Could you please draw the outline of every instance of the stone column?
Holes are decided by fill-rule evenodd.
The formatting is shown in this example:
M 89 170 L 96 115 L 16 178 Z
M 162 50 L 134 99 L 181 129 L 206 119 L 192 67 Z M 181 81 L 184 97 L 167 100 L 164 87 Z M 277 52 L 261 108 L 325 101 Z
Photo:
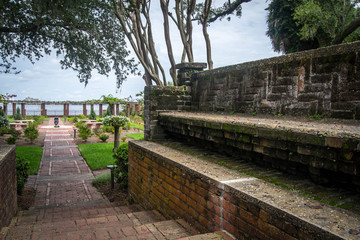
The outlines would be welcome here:
M 109 104 L 111 115 L 114 115 L 114 106 L 115 108 L 114 104 Z
M 3 105 L 3 109 L 6 115 L 8 114 L 7 103 L 4 103 Z
M 103 115 L 102 112 L 102 104 L 99 104 L 99 116 L 101 117 Z
M 139 104 L 136 103 L 135 106 L 135 115 L 138 115 L 139 113 Z
M 207 64 L 205 63 L 181 63 L 174 66 L 176 67 L 174 68 L 178 69 L 177 76 L 179 84 L 179 86 L 183 86 L 183 85 L 187 86 L 191 86 L 191 79 L 192 77 L 196 77 L 196 73 L 204 70 L 207 66 Z
M 16 103 L 12 103 L 13 109 L 13 116 L 15 116 L 16 112 Z
M 116 104 L 116 115 L 119 115 L 119 104 Z
M 23 118 L 25 118 L 26 114 L 25 103 L 21 103 L 21 113 Z
M 41 103 L 41 114 L 42 116 L 46 116 L 47 115 L 45 107 L 45 103 Z
M 69 116 L 69 104 L 65 103 L 64 106 L 64 116 L 67 117 Z
M 127 112 L 126 113 L 127 117 L 130 117 L 130 105 L 129 102 L 126 106 L 127 109 L 126 110 Z
M 94 109 L 94 105 L 92 104 L 90 104 L 91 111 L 95 110 Z M 90 111 L 90 113 L 91 113 L 91 112 Z
M 87 113 L 86 104 L 83 104 L 83 115 L 86 116 L 87 116 Z

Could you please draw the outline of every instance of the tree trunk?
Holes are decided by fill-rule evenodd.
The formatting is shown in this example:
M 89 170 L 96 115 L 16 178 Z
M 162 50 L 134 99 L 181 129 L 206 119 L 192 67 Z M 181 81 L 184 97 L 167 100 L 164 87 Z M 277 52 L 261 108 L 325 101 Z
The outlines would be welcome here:
M 213 63 L 211 53 L 211 46 L 210 39 L 209 35 L 207 31 L 207 22 L 210 11 L 212 0 L 206 0 L 204 6 L 203 15 L 201 20 L 202 26 L 203 34 L 205 41 L 206 45 L 207 61 L 209 70 L 213 69 Z
M 119 145 L 119 134 L 120 136 L 119 132 L 119 128 L 121 127 L 114 127 L 114 146 L 113 151 L 114 153 Z

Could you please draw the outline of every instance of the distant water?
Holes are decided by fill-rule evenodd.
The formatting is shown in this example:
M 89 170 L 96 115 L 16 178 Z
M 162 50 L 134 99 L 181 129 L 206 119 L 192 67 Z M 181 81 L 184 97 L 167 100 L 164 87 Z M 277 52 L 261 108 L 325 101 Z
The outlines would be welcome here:
M 63 116 L 64 114 L 64 106 L 62 105 L 57 105 L 49 104 L 45 106 L 45 107 L 47 111 L 47 115 L 54 116 Z M 41 115 L 41 105 L 27 104 L 25 105 L 26 115 Z M 70 103 L 69 108 L 69 115 L 70 115 L 74 116 L 83 114 L 83 105 L 71 105 Z M 7 105 L 8 115 L 12 115 L 13 111 L 13 107 L 12 103 Z M 99 116 L 99 104 L 94 104 L 94 110 L 97 116 L 98 114 Z M 90 114 L 91 108 L 91 104 L 86 104 L 87 114 Z M 103 104 L 102 107 L 102 111 L 106 110 L 108 106 L 107 104 Z M 20 108 L 21 111 L 21 104 L 16 104 L 18 105 L 16 106 Z M 3 103 L 0 103 L 0 105 L 3 109 Z

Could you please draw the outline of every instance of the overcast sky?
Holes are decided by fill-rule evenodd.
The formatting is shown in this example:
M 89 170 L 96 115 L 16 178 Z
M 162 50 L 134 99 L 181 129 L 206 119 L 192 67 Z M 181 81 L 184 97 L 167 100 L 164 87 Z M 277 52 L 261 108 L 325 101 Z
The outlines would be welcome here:
M 8 93 L 17 95 L 16 100 L 21 100 L 27 97 L 37 98 L 41 100 L 47 100 L 62 101 L 66 100 L 77 101 L 94 99 L 98 99 L 103 95 L 111 94 L 116 97 L 121 98 L 125 98 L 131 96 L 135 98 L 135 94 L 144 90 L 144 82 L 142 78 L 138 76 L 129 76 L 127 80 L 120 89 L 116 89 L 116 83 L 115 76 L 106 77 L 94 73 L 87 86 L 79 82 L 75 72 L 71 70 L 62 70 L 59 61 L 62 60 L 53 55 L 42 58 L 43 59 L 33 65 L 26 60 L 19 59 L 15 65 L 22 71 L 19 75 L 0 74 L 0 94 Z M 214 68 L 277 56 L 278 54 L 273 51 L 269 39 L 266 35 L 266 13 L 265 9 L 267 6 L 266 0 L 252 0 L 252 2 L 243 4 L 242 18 L 233 17 L 230 22 L 223 20 L 212 24 L 208 30 L 211 40 L 213 54 Z M 160 61 L 163 63 L 164 69 L 169 69 L 168 59 L 163 35 L 162 15 L 158 6 L 154 5 L 152 10 L 152 23 L 155 42 Z M 193 43 L 195 62 L 206 62 L 206 57 L 205 46 L 200 26 L 194 23 Z M 182 49 L 178 33 L 173 26 L 170 30 L 173 43 L 173 47 L 175 58 L 179 63 L 181 57 Z M 215 4 L 219 4 L 224 1 L 214 0 Z M 157 4 L 157 0 L 152 2 Z

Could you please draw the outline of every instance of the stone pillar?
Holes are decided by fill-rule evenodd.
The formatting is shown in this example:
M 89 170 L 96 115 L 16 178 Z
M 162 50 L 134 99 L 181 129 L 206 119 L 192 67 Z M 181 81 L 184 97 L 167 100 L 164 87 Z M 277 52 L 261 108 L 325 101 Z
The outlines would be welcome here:
M 91 104 L 90 105 L 91 110 L 90 113 L 93 111 L 94 111 L 94 106 L 95 105 Z
M 174 68 L 178 69 L 177 76 L 179 84 L 179 86 L 191 86 L 191 79 L 195 73 L 196 76 L 196 73 L 204 70 L 207 66 L 207 64 L 205 63 L 181 63 L 174 66 L 176 67 Z
M 41 114 L 42 116 L 46 116 L 47 115 L 45 107 L 45 103 L 41 103 Z
M 102 104 L 99 104 L 99 116 L 101 117 L 103 115 L 102 112 Z
M 3 109 L 6 115 L 8 114 L 7 103 L 4 103 L 3 106 L 4 108 Z
M 67 117 L 69 116 L 69 104 L 65 103 L 64 106 L 64 116 Z
M 21 113 L 23 118 L 25 118 L 26 114 L 25 103 L 21 103 Z
M 83 104 L 83 115 L 86 116 L 87 116 L 87 113 L 86 104 Z
M 15 116 L 16 112 L 16 103 L 12 103 L 13 109 L 13 116 Z
M 139 113 L 139 104 L 136 103 L 135 106 L 135 115 L 138 115 Z
M 119 115 L 119 104 L 116 104 L 116 115 Z
M 109 108 L 110 108 L 111 115 L 114 115 L 114 106 L 115 108 L 114 104 L 109 104 Z
M 126 108 L 126 113 L 127 117 L 130 117 L 130 106 L 129 102 L 126 106 L 127 110 Z

